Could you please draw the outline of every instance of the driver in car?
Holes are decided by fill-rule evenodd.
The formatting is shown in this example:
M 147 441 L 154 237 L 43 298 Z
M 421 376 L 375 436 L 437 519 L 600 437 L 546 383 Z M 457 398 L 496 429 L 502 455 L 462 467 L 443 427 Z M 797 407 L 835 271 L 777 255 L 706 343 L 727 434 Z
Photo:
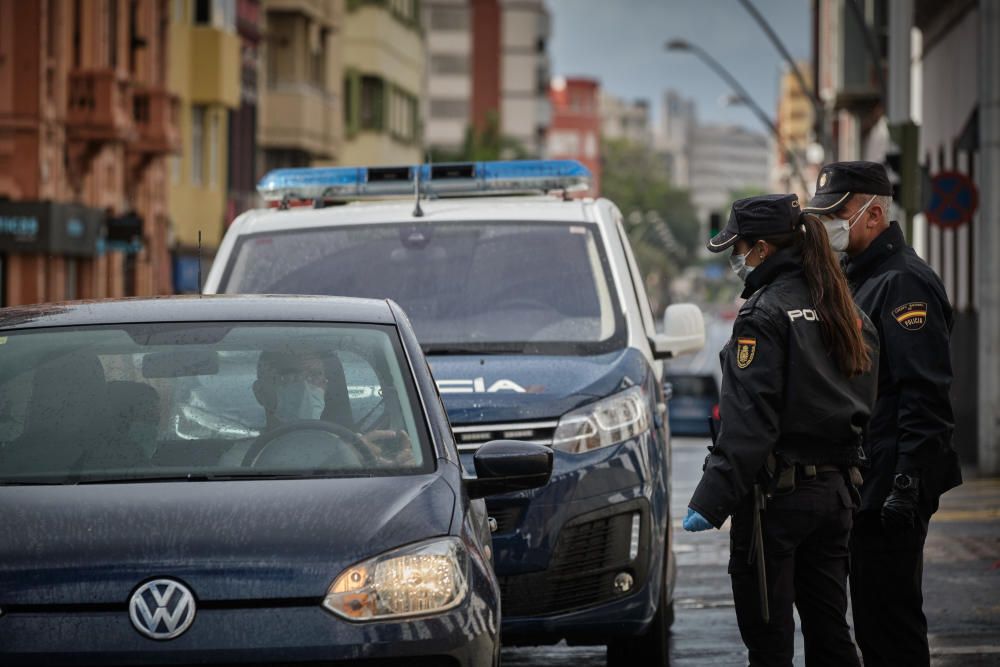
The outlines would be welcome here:
M 358 456 L 347 454 L 347 462 L 359 457 L 362 467 L 398 467 L 412 464 L 413 458 L 411 443 L 405 431 L 375 430 L 365 434 L 354 434 L 353 425 L 338 424 L 328 417 L 324 419 L 328 387 L 327 371 L 322 357 L 317 352 L 265 351 L 260 354 L 257 366 L 257 378 L 253 385 L 254 396 L 265 411 L 265 425 L 257 439 L 241 443 L 228 452 L 220 462 L 224 465 L 253 465 L 264 455 L 264 450 L 280 439 L 292 445 L 288 449 L 316 449 L 302 446 L 308 443 L 316 443 L 320 431 L 326 431 L 341 439 L 353 433 L 356 437 L 346 444 L 348 448 L 359 443 L 368 451 L 355 452 Z M 324 425 L 349 432 L 343 436 L 322 426 Z M 310 429 L 309 421 L 317 422 L 315 431 Z M 303 437 L 303 431 L 311 431 L 309 435 Z

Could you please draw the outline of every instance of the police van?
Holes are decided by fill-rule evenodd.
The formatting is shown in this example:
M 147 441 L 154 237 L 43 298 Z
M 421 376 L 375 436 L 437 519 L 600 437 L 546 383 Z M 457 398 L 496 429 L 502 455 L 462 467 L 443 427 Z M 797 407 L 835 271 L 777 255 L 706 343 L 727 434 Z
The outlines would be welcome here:
M 423 165 L 393 168 L 313 168 L 276 170 L 263 178 L 257 190 L 272 207 L 243 213 L 227 231 L 204 286 L 205 293 L 316 294 L 394 299 L 407 312 L 431 366 L 468 474 L 476 448 L 491 440 L 514 439 L 544 443 L 554 450 L 554 471 L 546 487 L 489 499 L 495 566 L 501 584 L 504 644 L 576 643 L 608 645 L 609 664 L 632 664 L 645 658 L 665 665 L 675 577 L 670 518 L 670 444 L 661 360 L 699 350 L 705 344 L 702 311 L 688 303 L 668 307 L 665 332 L 659 334 L 618 209 L 607 199 L 570 198 L 568 193 L 587 187 L 590 172 L 575 161 L 513 161 Z M 351 427 L 360 432 L 379 427 L 363 414 Z M 349 391 L 364 391 L 363 379 L 346 378 Z

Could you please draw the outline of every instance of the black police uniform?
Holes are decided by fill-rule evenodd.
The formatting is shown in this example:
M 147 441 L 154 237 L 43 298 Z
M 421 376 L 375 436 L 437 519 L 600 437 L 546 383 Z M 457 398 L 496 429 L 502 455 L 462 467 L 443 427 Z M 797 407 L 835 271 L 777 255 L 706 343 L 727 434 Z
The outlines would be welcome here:
M 856 637 L 867 667 L 878 665 L 929 665 L 927 626 L 922 609 L 922 580 L 923 548 L 930 516 L 937 510 L 939 495 L 961 483 L 961 472 L 951 441 L 953 418 L 949 395 L 952 377 L 949 341 L 953 313 L 941 281 L 931 268 L 907 245 L 895 221 L 862 252 L 846 262 L 845 268 L 857 304 L 868 314 L 878 330 L 881 340 L 877 399 L 864 446 L 869 462 L 862 488 L 862 508 L 857 517 L 851 544 L 852 561 L 851 588 Z M 882 164 L 868 162 L 844 162 L 826 166 L 819 175 L 817 193 L 805 211 L 834 214 L 855 193 L 890 195 L 892 190 Z M 880 513 L 895 484 L 897 473 L 902 486 L 911 478 L 917 478 L 918 510 L 913 529 L 896 530 L 883 526 Z
M 869 419 L 876 389 L 873 372 L 847 379 L 829 355 L 797 251 L 789 247 L 774 254 L 749 274 L 743 296 L 749 297 L 738 313 L 731 339 L 722 351 L 721 428 L 690 506 L 718 528 L 732 515 L 730 571 L 739 626 L 752 665 L 792 665 L 794 636 L 793 604 L 798 608 L 804 633 L 807 664 L 858 665 L 858 659 L 846 620 L 849 557 L 848 542 L 857 498 L 844 472 L 860 460 L 863 433 Z M 749 198 L 735 202 L 726 230 L 709 242 L 709 250 L 720 252 L 742 237 L 749 241 L 798 227 L 799 207 L 794 195 Z M 755 482 L 775 486 L 763 474 L 770 454 L 797 471 L 794 489 L 768 497 L 762 523 L 770 622 L 763 620 L 757 575 L 750 560 L 754 513 L 752 492 Z M 872 324 L 857 311 L 873 360 L 879 344 Z

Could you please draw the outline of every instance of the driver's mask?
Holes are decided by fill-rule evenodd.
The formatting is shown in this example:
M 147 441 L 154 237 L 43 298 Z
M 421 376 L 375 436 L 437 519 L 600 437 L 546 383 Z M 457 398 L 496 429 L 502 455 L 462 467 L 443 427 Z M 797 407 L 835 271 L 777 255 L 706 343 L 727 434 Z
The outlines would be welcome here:
M 325 405 L 325 390 L 304 380 L 300 380 L 281 385 L 277 388 L 275 413 L 277 418 L 285 422 L 290 422 L 298 420 L 316 420 L 321 418 Z

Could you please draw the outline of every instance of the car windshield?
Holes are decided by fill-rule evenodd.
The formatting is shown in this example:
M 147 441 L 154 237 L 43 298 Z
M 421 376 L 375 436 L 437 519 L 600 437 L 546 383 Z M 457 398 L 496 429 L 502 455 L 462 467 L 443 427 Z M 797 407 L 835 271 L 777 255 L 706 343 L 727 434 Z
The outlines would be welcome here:
M 675 375 L 665 378 L 672 385 L 674 396 L 692 396 L 708 398 L 716 398 L 718 395 L 714 377 L 707 375 Z
M 343 227 L 249 235 L 241 239 L 223 282 L 223 291 L 237 293 L 315 294 L 394 299 L 405 309 L 427 353 L 485 353 L 586 354 L 618 349 L 625 336 L 623 319 L 609 276 L 608 261 L 598 240 L 596 225 L 551 223 L 452 222 L 405 225 L 347 225 Z
M 219 323 L 96 326 L 0 331 L 0 483 L 88 483 L 151 480 L 195 480 L 413 474 L 434 469 L 425 423 L 395 328 L 382 326 L 307 324 Z

